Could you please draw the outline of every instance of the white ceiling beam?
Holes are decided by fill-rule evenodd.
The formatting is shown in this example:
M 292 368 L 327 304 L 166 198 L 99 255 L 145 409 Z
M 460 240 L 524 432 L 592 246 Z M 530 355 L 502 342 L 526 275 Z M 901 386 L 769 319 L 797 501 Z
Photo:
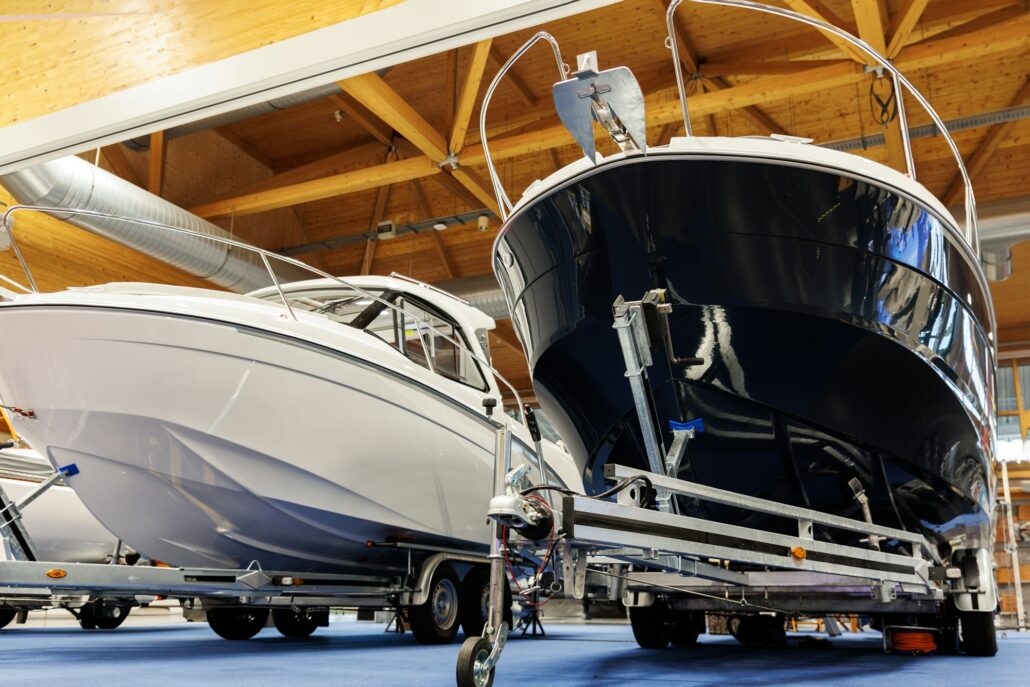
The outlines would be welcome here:
M 167 129 L 376 70 L 615 3 L 619 0 L 454 0 L 442 3 L 437 0 L 408 0 L 385 9 L 275 43 L 0 129 L 0 175 L 49 160 Z

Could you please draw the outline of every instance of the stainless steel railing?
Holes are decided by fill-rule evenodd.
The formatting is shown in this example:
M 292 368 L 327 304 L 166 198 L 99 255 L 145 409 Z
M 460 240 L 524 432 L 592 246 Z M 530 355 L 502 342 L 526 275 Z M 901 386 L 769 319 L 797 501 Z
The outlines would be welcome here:
M 521 398 L 514 386 L 485 358 L 465 344 L 461 337 L 452 337 L 435 327 L 429 322 L 365 289 L 342 278 L 330 274 L 301 261 L 240 241 L 154 221 L 89 210 L 28 205 L 14 205 L 9 207 L 0 219 L 0 230 L 7 234 L 16 257 L 24 272 L 30 287 L 26 287 L 7 277 L 3 280 L 28 293 L 38 293 L 39 289 L 13 232 L 13 216 L 15 212 L 26 211 L 50 215 L 80 215 L 105 218 L 129 222 L 156 229 L 195 236 L 259 255 L 290 318 L 294 321 L 298 319 L 278 277 L 273 269 L 271 260 L 276 260 L 310 272 L 315 275 L 332 281 L 364 297 L 383 304 L 403 317 L 415 321 L 420 330 L 423 328 L 442 338 L 469 355 L 491 373 L 498 382 L 506 387 L 515 398 L 520 419 L 525 423 Z
M 533 45 L 542 40 L 546 41 L 550 44 L 557 66 L 559 74 L 559 81 L 564 81 L 569 72 L 569 67 L 563 61 L 559 46 L 555 38 L 548 32 L 540 31 L 527 40 L 501 67 L 487 88 L 480 111 L 480 136 L 484 154 L 495 196 L 498 201 L 502 222 L 508 218 L 513 206 L 499 179 L 490 154 L 486 129 L 486 115 L 493 95 L 499 83 L 512 67 Z
M 948 145 L 955 159 L 965 187 L 966 225 L 964 239 L 978 258 L 980 253 L 975 201 L 972 185 L 961 154 L 949 132 L 945 123 L 921 92 L 886 58 L 864 41 L 843 30 L 824 21 L 787 9 L 768 5 L 750 0 L 689 0 L 694 3 L 717 5 L 752 10 L 782 17 L 826 31 L 857 47 L 875 59 L 882 69 L 890 73 L 894 82 L 899 123 L 901 130 L 908 174 L 914 181 L 916 174 L 904 103 L 903 93 L 906 89 L 919 103 L 931 118 Z M 675 11 L 685 0 L 672 0 L 666 14 L 668 37 L 676 73 L 677 85 L 686 133 L 691 136 L 688 106 L 685 92 L 674 23 Z

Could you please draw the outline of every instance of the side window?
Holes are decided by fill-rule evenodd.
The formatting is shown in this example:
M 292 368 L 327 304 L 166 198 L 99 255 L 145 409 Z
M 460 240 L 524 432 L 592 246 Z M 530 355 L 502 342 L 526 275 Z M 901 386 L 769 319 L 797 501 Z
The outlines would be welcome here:
M 400 333 L 403 344 L 400 349 L 412 360 L 443 376 L 479 390 L 486 390 L 488 386 L 478 363 L 468 351 L 454 344 L 455 340 L 461 342 L 468 349 L 468 343 L 460 329 L 447 319 L 415 302 L 404 299 L 397 304 L 402 306 L 404 315 Z

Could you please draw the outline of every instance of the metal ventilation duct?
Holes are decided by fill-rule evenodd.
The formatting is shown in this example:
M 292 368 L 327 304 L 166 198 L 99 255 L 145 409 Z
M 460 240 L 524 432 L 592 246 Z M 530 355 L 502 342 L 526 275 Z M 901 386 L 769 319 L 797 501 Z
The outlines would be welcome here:
M 72 156 L 51 161 L 0 178 L 0 182 L 20 204 L 88 210 L 144 219 L 222 237 L 231 236 L 219 227 L 77 157 Z M 269 286 L 271 281 L 259 255 L 197 237 L 107 218 L 68 214 L 56 216 L 77 226 L 134 249 L 231 290 L 243 293 Z M 439 282 L 436 286 L 463 298 L 495 319 L 505 319 L 509 316 L 504 297 L 493 275 L 488 274 Z M 281 263 L 275 266 L 277 277 L 283 282 L 312 279 L 315 275 L 303 269 Z
M 0 178 L 0 182 L 21 204 L 88 210 L 143 219 L 226 238 L 231 236 L 219 227 L 77 157 L 71 156 L 50 161 Z M 68 214 L 57 217 L 74 225 L 135 249 L 233 291 L 245 292 L 271 285 L 271 281 L 259 255 L 197 237 L 107 218 Z M 281 263 L 275 266 L 278 278 L 284 281 L 310 278 L 309 272 Z
M 472 305 L 496 320 L 508 319 L 510 315 L 504 295 L 494 275 L 491 273 L 440 281 L 433 284 L 437 288 L 446 291 L 466 300 Z

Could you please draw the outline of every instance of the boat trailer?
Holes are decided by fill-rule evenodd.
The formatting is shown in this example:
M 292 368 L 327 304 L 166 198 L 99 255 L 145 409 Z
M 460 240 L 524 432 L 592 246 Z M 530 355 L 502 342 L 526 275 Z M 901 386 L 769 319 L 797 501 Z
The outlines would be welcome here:
M 120 541 L 109 564 L 40 561 L 32 539 L 22 521 L 22 511 L 49 488 L 79 471 L 73 464 L 56 471 L 31 492 L 15 503 L 0 486 L 0 610 L 24 624 L 28 611 L 62 607 L 80 619 L 84 611 L 103 618 L 149 602 L 158 596 L 181 600 L 187 619 L 203 619 L 207 611 L 214 608 L 283 608 L 317 617 L 319 625 L 327 626 L 329 607 L 403 610 L 428 603 L 434 574 L 443 563 L 484 565 L 487 556 L 471 552 L 402 542 L 368 542 L 369 547 L 389 547 L 407 552 L 407 573 L 383 576 L 262 570 L 256 561 L 244 569 L 170 567 L 146 564 L 124 565 Z
M 607 579 L 607 597 L 627 605 L 635 638 L 644 649 L 692 643 L 705 627 L 705 613 L 726 615 L 732 634 L 745 644 L 783 643 L 785 617 L 845 613 L 898 618 L 897 624 L 881 624 L 885 637 L 920 631 L 933 635 L 939 649 L 958 651 L 958 618 L 971 617 L 968 635 L 994 631 L 990 612 L 998 603 L 991 554 L 985 548 L 956 552 L 948 566 L 923 534 L 874 524 L 865 507 L 862 521 L 681 480 L 675 476 L 690 440 L 703 429 L 703 422 L 671 423 L 672 442 L 666 448 L 658 430 L 646 378 L 654 347 L 667 341 L 669 308 L 661 290 L 652 290 L 639 301 L 615 300 L 613 314 L 649 464 L 649 472 L 608 463 L 603 476 L 616 485 L 599 496 L 578 495 L 547 484 L 530 484 L 524 469 L 511 467 L 511 435 L 499 428 L 495 470 L 495 492 L 487 515 L 494 521 L 489 619 L 482 637 L 467 637 L 459 652 L 456 669 L 457 687 L 488 687 L 510 631 L 501 618 L 498 590 L 505 584 L 504 558 L 512 551 L 546 563 L 555 551 L 551 591 L 582 599 L 593 580 Z M 676 497 L 731 506 L 794 521 L 797 533 L 785 534 L 693 517 L 678 512 Z M 815 527 L 861 534 L 863 547 L 815 539 Z M 536 493 L 556 490 L 563 494 L 554 508 Z M 850 484 L 858 503 L 866 507 L 866 496 L 857 480 Z M 972 627 L 972 619 L 989 621 L 990 627 Z M 885 542 L 907 554 L 880 550 Z

